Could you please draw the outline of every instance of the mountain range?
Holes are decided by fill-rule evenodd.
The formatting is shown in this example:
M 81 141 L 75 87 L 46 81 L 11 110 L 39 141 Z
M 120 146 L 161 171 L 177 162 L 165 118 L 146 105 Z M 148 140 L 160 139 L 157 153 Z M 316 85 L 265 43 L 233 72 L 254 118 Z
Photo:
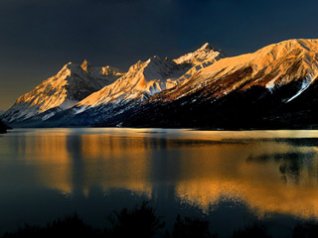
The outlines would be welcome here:
M 90 126 L 145 127 L 158 127 L 228 129 L 301 128 L 315 128 L 318 124 L 318 115 L 315 109 L 318 104 L 317 90 L 318 64 L 318 39 L 293 39 L 267 46 L 253 53 L 245 54 L 233 57 L 223 57 L 221 53 L 206 44 L 194 51 L 173 59 L 154 56 L 146 60 L 137 62 L 128 69 L 127 73 L 110 66 L 96 67 L 90 65 L 86 60 L 81 64 L 68 63 L 55 75 L 44 81 L 34 89 L 18 98 L 13 106 L 2 115 L 2 119 L 12 127 L 84 127 Z

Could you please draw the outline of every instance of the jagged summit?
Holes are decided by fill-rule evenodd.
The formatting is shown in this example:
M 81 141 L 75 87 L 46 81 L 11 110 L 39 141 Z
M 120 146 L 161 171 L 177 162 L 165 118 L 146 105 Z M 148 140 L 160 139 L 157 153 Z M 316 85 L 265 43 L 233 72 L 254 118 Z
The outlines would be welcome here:
M 59 72 L 56 75 L 66 73 L 69 75 L 79 75 L 86 74 L 91 76 L 98 77 L 106 76 L 106 77 L 111 74 L 115 75 L 120 76 L 123 74 L 118 68 L 107 65 L 103 66 L 92 66 L 89 61 L 85 59 L 80 63 L 73 62 L 69 62 L 63 66 Z
M 185 54 L 174 60 L 177 64 L 182 64 L 186 63 L 194 65 L 201 64 L 208 61 L 208 62 L 212 63 L 216 61 L 220 56 L 220 52 L 217 51 L 212 48 L 209 43 L 204 43 L 201 47 L 194 51 L 190 53 Z
M 210 45 L 211 44 L 207 42 L 203 44 L 198 50 L 202 50 L 200 51 L 207 50 L 211 50 L 212 49 Z
M 80 66 L 81 68 L 84 72 L 88 72 L 89 63 L 86 59 L 84 60 L 83 61 Z

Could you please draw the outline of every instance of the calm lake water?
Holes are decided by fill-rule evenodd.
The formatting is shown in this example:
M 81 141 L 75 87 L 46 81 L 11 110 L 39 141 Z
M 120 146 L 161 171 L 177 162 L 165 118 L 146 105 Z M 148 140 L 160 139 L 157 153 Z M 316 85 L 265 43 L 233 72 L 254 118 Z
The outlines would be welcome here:
M 229 132 L 150 129 L 29 129 L 25 130 L 14 130 L 0 138 L 0 232 L 13 230 L 25 223 L 40 224 L 77 212 L 84 220 L 96 226 L 103 226 L 107 217 L 112 211 L 125 207 L 132 207 L 148 199 L 170 227 L 177 214 L 204 217 L 211 222 L 213 230 L 226 237 L 235 230 L 242 228 L 256 221 L 261 221 L 269 225 L 273 234 L 278 237 L 291 233 L 294 224 L 300 220 L 315 219 L 318 215 L 318 131 L 249 131 Z

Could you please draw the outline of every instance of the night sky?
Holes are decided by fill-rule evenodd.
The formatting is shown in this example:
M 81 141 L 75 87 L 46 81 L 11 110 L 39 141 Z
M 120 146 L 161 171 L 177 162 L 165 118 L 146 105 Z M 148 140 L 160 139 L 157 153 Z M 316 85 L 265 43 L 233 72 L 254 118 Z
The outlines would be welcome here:
M 291 38 L 318 38 L 318 23 L 317 16 L 318 2 L 313 0 L 175 0 L 0 0 L 0 109 L 6 109 L 18 96 L 34 87 L 38 83 L 57 72 L 61 66 L 70 61 L 79 62 L 86 58 L 94 65 L 111 65 L 125 69 L 139 59 L 145 59 L 152 55 L 156 55 L 174 57 L 196 48 L 205 42 L 210 42 L 212 46 L 223 51 L 225 55 L 229 56 L 251 51 L 271 43 Z

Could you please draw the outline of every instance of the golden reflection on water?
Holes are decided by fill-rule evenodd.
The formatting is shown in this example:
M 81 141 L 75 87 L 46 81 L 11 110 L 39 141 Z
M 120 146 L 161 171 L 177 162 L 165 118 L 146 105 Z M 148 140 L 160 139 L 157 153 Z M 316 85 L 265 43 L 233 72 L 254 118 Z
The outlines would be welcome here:
M 151 186 L 147 179 L 149 151 L 145 148 L 143 138 L 136 140 L 126 137 L 118 137 L 107 134 L 73 134 L 71 130 L 60 130 L 57 132 L 51 130 L 46 133 L 43 129 L 31 134 L 20 136 L 19 140 L 23 137 L 22 141 L 16 144 L 18 146 L 17 150 L 25 157 L 26 163 L 30 163 L 35 167 L 35 171 L 39 181 L 44 186 L 49 188 L 58 190 L 63 193 L 70 195 L 74 193 L 80 193 L 84 195 L 88 195 L 91 189 L 95 187 L 105 190 L 115 188 L 126 189 L 138 193 L 142 193 L 151 198 Z
M 80 137 L 81 146 L 80 150 L 84 160 L 83 160 L 85 172 L 84 173 L 85 177 L 84 181 L 87 188 L 93 184 L 98 184 L 105 190 L 111 188 L 123 188 L 134 192 L 143 193 L 151 197 L 151 186 L 148 180 L 147 181 L 149 162 L 149 150 L 145 145 L 144 138 L 116 137 L 117 136 L 98 134 L 87 134 Z M 94 162 L 92 162 L 88 160 L 93 160 Z
M 19 141 L 14 145 L 18 147 L 17 149 L 18 153 L 25 161 L 28 165 L 34 166 L 35 172 L 38 178 L 38 182 L 45 184 L 48 188 L 56 189 L 64 193 L 69 193 L 72 191 L 71 178 L 72 167 L 71 166 L 70 154 L 67 147 L 67 137 L 65 133 L 56 133 L 52 134 L 38 133 L 36 135 L 28 136 L 28 135 L 19 137 Z
M 300 148 L 304 157 L 287 159 L 270 158 L 266 161 L 263 150 L 264 146 L 271 148 L 272 153 L 282 153 L 293 150 L 288 145 L 275 143 L 264 143 L 262 144 L 246 145 L 242 146 L 234 145 L 225 145 L 218 148 L 201 148 L 200 152 L 188 150 L 187 154 L 192 155 L 193 159 L 188 159 L 187 163 L 183 163 L 181 168 L 183 181 L 178 182 L 176 188 L 177 194 L 181 199 L 196 205 L 207 211 L 210 205 L 217 203 L 221 198 L 229 198 L 236 200 L 245 202 L 249 207 L 260 215 L 268 213 L 280 213 L 303 217 L 307 218 L 318 215 L 318 205 L 317 154 L 308 148 Z M 294 171 L 287 167 L 294 163 L 299 163 L 299 168 L 295 165 Z M 224 150 L 226 156 L 222 156 L 221 150 Z M 249 152 L 247 147 L 253 147 Z
M 201 132 L 180 130 L 172 131 L 162 131 L 122 129 L 112 129 L 62 130 L 40 130 L 30 133 L 21 133 L 17 135 L 10 135 L 15 143 L 17 154 L 25 159 L 26 163 L 32 165 L 38 180 L 44 187 L 55 189 L 70 195 L 77 193 L 88 195 L 91 189 L 97 186 L 106 192 L 112 189 L 123 189 L 153 197 L 157 192 L 158 186 L 174 186 L 174 196 L 183 201 L 197 206 L 206 211 L 213 205 L 217 205 L 220 200 L 224 198 L 246 203 L 248 207 L 261 216 L 267 213 L 279 213 L 307 218 L 318 215 L 318 160 L 317 147 L 293 144 L 288 141 L 277 141 L 272 138 L 286 138 L 291 136 L 297 138 L 318 136 L 317 131 L 280 132 Z M 260 140 L 264 137 L 269 140 Z M 254 141 L 250 138 L 259 138 Z

